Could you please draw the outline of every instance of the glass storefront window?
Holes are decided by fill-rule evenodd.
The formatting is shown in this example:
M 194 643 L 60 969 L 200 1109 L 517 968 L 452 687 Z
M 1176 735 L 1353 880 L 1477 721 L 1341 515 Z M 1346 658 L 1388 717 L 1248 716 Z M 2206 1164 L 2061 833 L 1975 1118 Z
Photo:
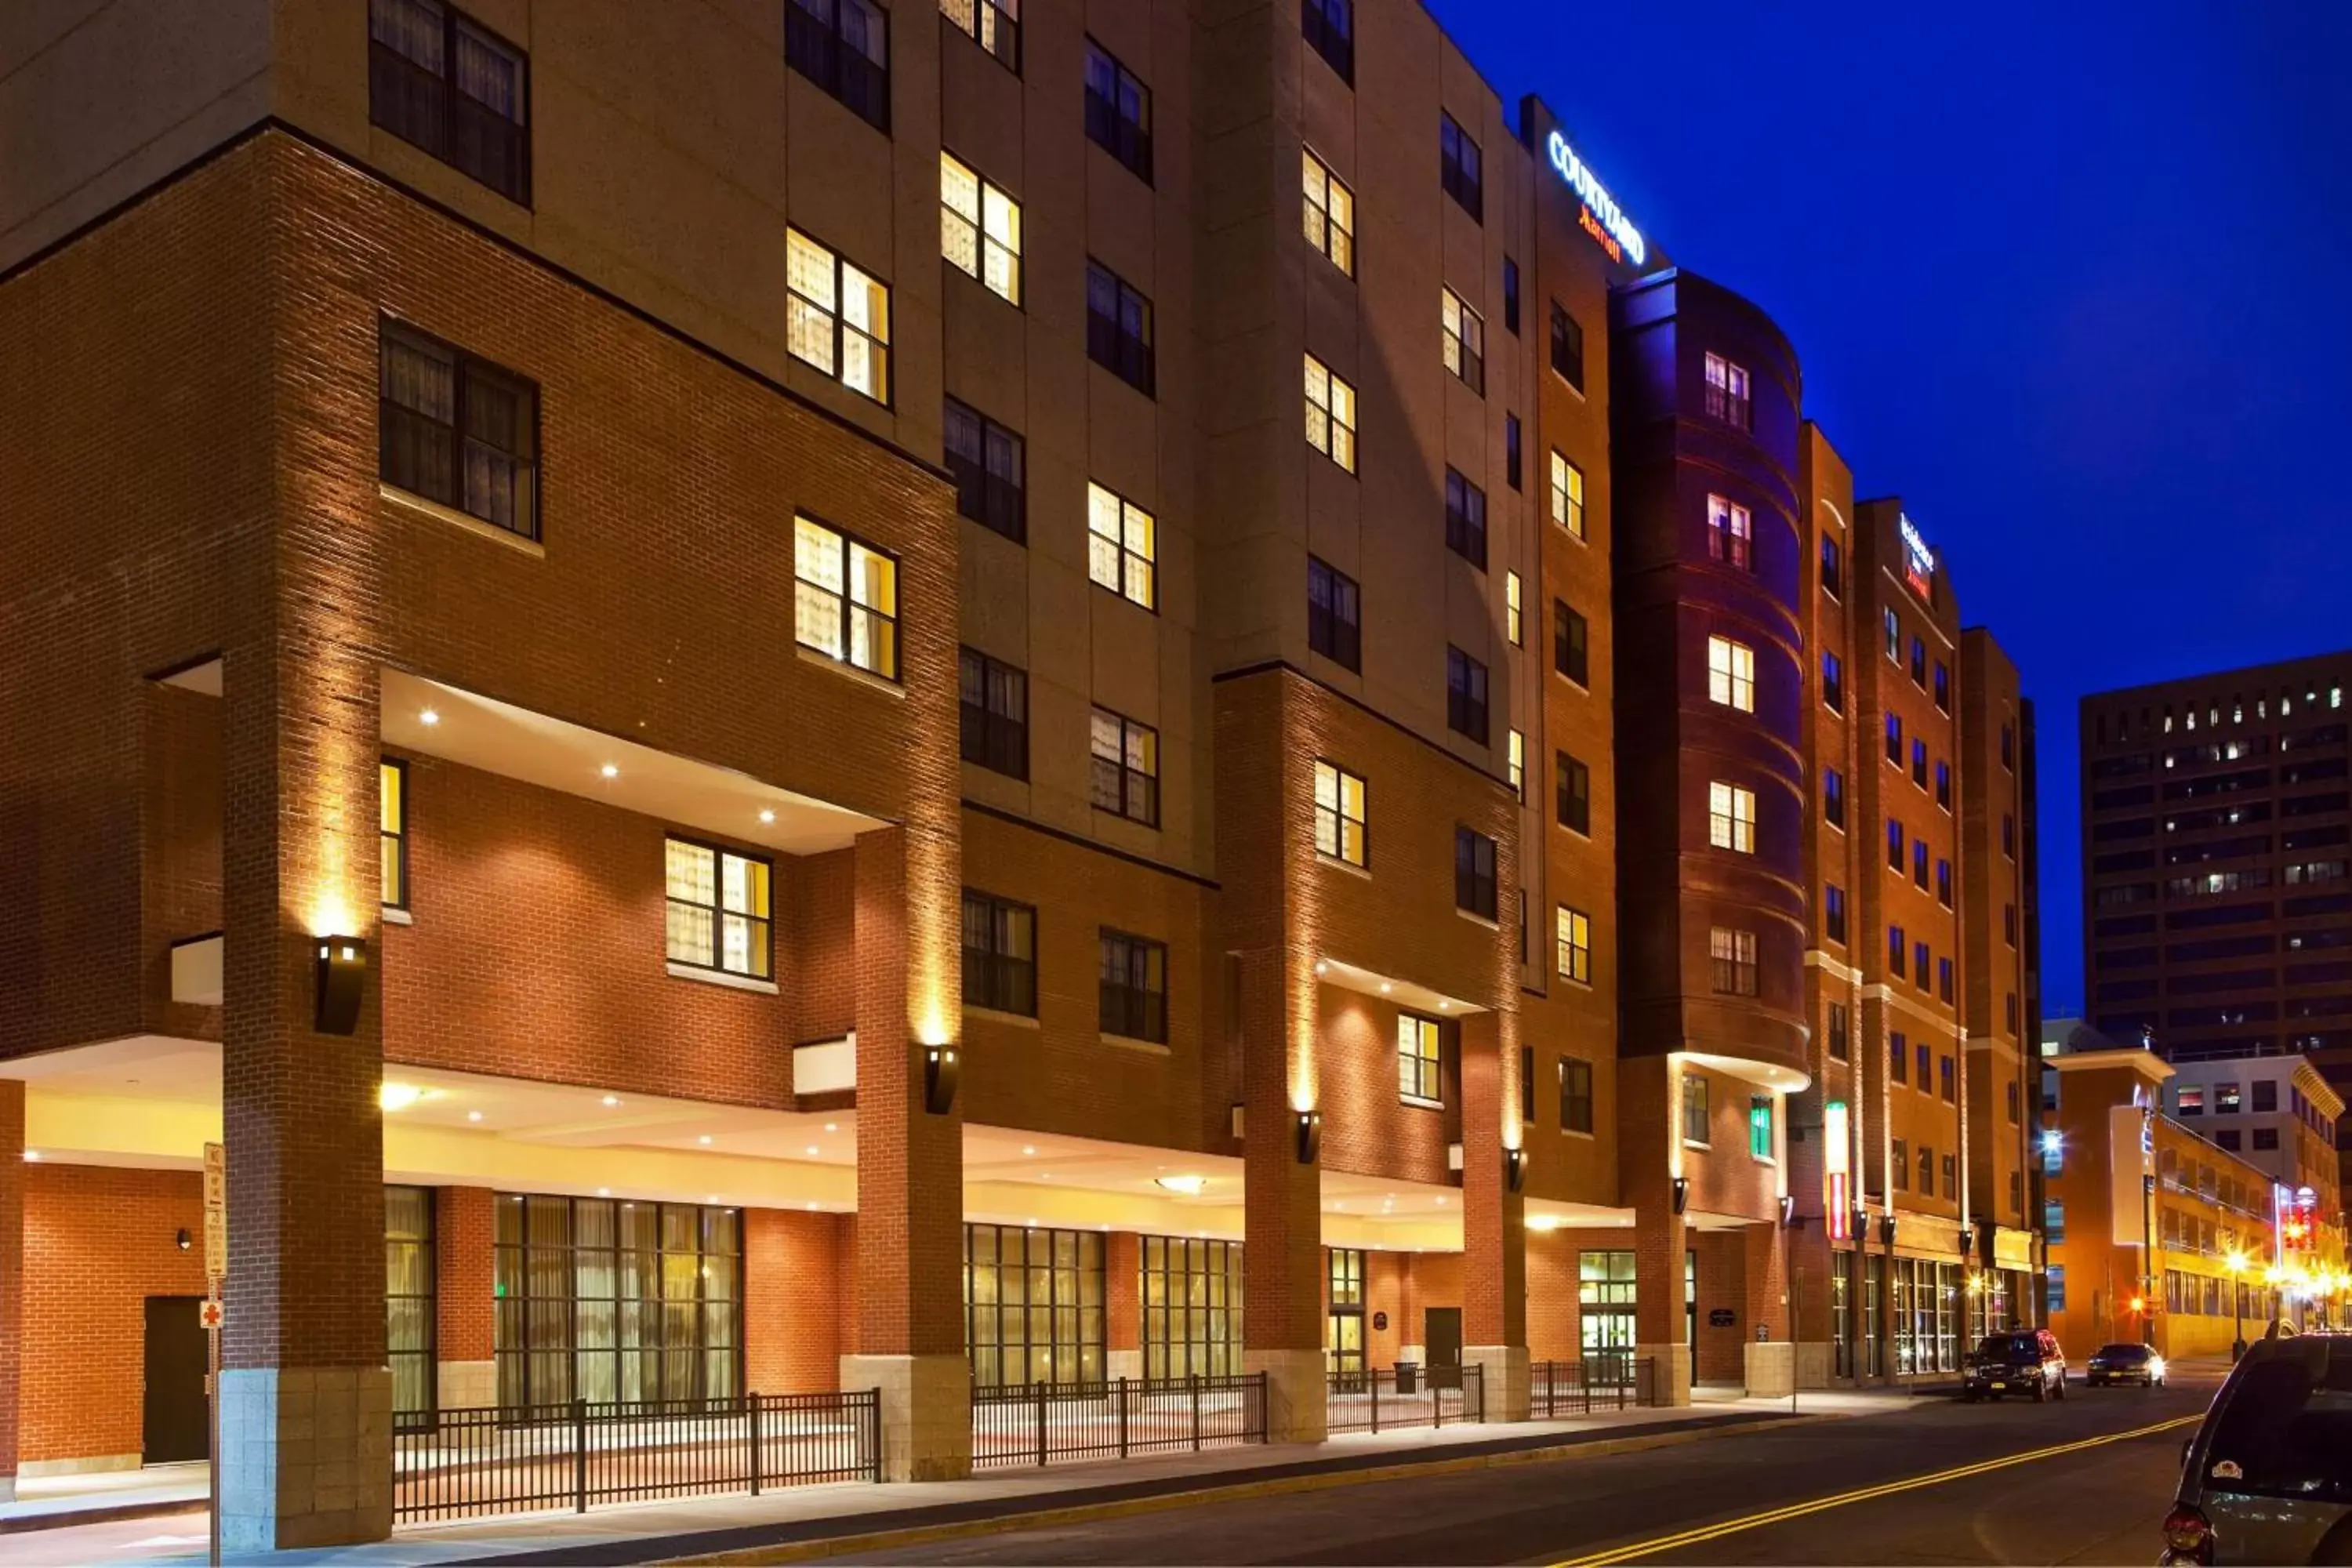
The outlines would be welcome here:
M 1141 1237 L 1141 1310 L 1145 1376 L 1155 1378 L 1230 1374 L 1242 1371 L 1243 1249 L 1239 1242 L 1148 1236 Z
M 966 1226 L 963 1283 L 969 1354 L 974 1384 L 984 1386 L 1100 1382 L 1105 1378 L 1105 1268 L 1102 1236 L 1098 1233 L 969 1223 Z
M 1581 1251 L 1579 1256 L 1579 1298 L 1581 1352 L 1588 1360 L 1598 1357 L 1620 1363 L 1632 1355 L 1637 1338 L 1634 1253 L 1631 1250 Z M 1602 1374 L 1622 1382 L 1625 1373 L 1620 1365 Z
M 1328 1310 L 1327 1323 L 1327 1351 L 1330 1371 L 1359 1375 L 1365 1370 L 1365 1253 L 1360 1249 L 1334 1247 L 1328 1252 Z
M 428 1188 L 394 1185 L 385 1187 L 386 1305 L 388 1361 L 393 1381 L 394 1411 L 400 1415 L 430 1415 L 437 1408 L 435 1336 L 436 1298 L 433 1193 Z

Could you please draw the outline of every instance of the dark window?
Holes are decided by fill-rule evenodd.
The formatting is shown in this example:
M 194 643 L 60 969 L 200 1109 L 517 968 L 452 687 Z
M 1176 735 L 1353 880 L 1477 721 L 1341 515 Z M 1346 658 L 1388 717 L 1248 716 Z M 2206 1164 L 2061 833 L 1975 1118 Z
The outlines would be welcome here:
M 1842 551 L 1838 541 L 1825 535 L 1822 542 L 1820 569 L 1822 588 L 1832 597 L 1838 597 L 1842 590 Z
M 1574 388 L 1584 390 L 1584 335 L 1580 322 L 1555 300 L 1551 307 L 1550 328 L 1550 367 Z
M 1899 768 L 1903 763 L 1903 721 L 1898 714 L 1889 712 L 1885 717 L 1885 727 L 1886 760 Z
M 1445 538 L 1448 548 L 1483 571 L 1487 564 L 1486 511 L 1486 499 L 1483 490 L 1449 466 L 1445 475 Z
M 1360 671 L 1361 642 L 1360 595 L 1358 582 L 1317 557 L 1308 557 L 1309 620 L 1308 625 L 1310 648 L 1353 671 Z
M 1892 1158 L 1891 1163 L 1895 1190 L 1909 1190 L 1909 1169 L 1907 1140 L 1896 1139 L 1892 1142 Z
M 1482 163 L 1479 146 L 1450 115 L 1441 112 L 1441 185 L 1474 219 L 1483 222 L 1483 193 Z
M 1017 542 L 1025 542 L 1025 447 L 1022 437 L 952 398 L 945 402 L 945 462 L 956 484 L 959 513 Z
M 1950 682 L 1948 668 L 1941 659 L 1935 661 L 1933 668 L 1933 699 L 1937 708 L 1947 712 L 1950 711 Z
M 1922 992 L 1929 991 L 1932 984 L 1930 965 L 1931 952 L 1928 944 L 1924 942 L 1915 942 L 1913 978 L 1916 987 Z M 1924 1084 L 1927 1069 L 1926 1059 L 1927 1047 L 1923 1044 L 1918 1047 L 1921 1053 L 1921 1077 Z
M 2237 1130 L 2219 1130 L 2213 1135 L 2217 1145 L 2223 1150 L 2233 1152 L 2240 1152 L 2242 1148 L 2242 1133 Z
M 1954 1000 L 1953 974 L 1953 961 L 1948 957 L 1937 959 L 1937 992 L 1940 1000 L 1948 1004 Z
M 1948 812 L 1951 810 L 1951 777 L 1949 763 L 1939 760 L 1936 765 L 1935 798 L 1938 806 Z
M 1833 711 L 1843 713 L 1844 708 L 1843 680 L 1843 664 L 1839 655 L 1825 650 L 1822 657 L 1822 678 L 1823 698 L 1825 705 Z
M 1514 259 L 1507 256 L 1502 262 L 1502 277 L 1504 323 L 1507 331 L 1515 335 L 1520 331 L 1520 279 L 1517 265 Z
M 1944 907 L 1951 908 L 1954 900 L 1952 866 L 1948 859 L 1939 858 L 1936 863 L 1936 889 L 1938 900 Z
M 1924 891 L 1929 885 L 1929 847 L 1924 837 L 1913 840 L 1913 875 L 1916 885 Z
M 528 110 L 528 57 L 461 14 L 433 0 L 370 0 L 370 122 L 418 147 L 516 203 L 529 205 L 531 194 Z
M 1580 834 L 1591 835 L 1590 774 L 1587 765 L 1566 752 L 1559 752 L 1555 758 L 1558 771 L 1556 815 L 1560 825 Z
M 1168 949 L 1163 943 L 1105 928 L 1100 931 L 1099 1027 L 1103 1034 L 1161 1044 L 1167 1043 Z
M 1844 889 L 1830 883 L 1824 889 L 1824 930 L 1827 939 L 1843 944 L 1848 937 L 1846 898 Z
M 1156 363 L 1151 302 L 1100 263 L 1089 260 L 1087 269 L 1088 357 L 1149 396 L 1156 393 Z
M 1532 1125 L 1537 1120 L 1533 1081 L 1535 1067 L 1535 1052 L 1533 1047 L 1522 1045 L 1519 1049 L 1519 1073 L 1522 1121 Z M 1524 894 L 1522 894 L 1522 931 L 1524 935 Z
M 1846 823 L 1846 812 L 1844 781 L 1843 773 L 1836 769 L 1825 769 L 1823 773 L 1823 819 L 1830 825 L 1843 829 Z
M 1588 640 L 1589 633 L 1587 619 L 1562 601 L 1556 600 L 1554 606 L 1554 651 L 1556 671 L 1581 686 L 1589 685 Z
M 1137 77 L 1089 38 L 1087 47 L 1086 79 L 1086 127 L 1087 136 L 1149 184 L 1153 179 L 1150 93 Z
M 1682 1079 L 1681 1130 L 1683 1138 L 1686 1142 L 1706 1145 L 1710 1142 L 1710 1080 L 1695 1074 L 1685 1074 Z
M 1302 32 L 1307 42 L 1343 80 L 1352 84 L 1354 58 L 1353 0 L 1302 0 Z
M 1523 456 L 1521 422 L 1516 414 L 1507 412 L 1505 426 L 1506 447 L 1506 476 L 1507 487 L 1516 491 L 1523 489 Z
M 2013 724 L 2003 722 L 2000 733 L 2000 761 L 2005 768 L 2013 766 L 2015 745 L 2015 732 Z
M 1889 1043 L 1890 1050 L 1891 1077 L 1894 1082 L 1908 1084 L 1909 1079 L 1909 1050 L 1906 1035 L 1901 1031 L 1891 1031 Z
M 786 0 L 786 55 L 788 66 L 842 102 L 850 110 L 887 135 L 890 127 L 890 83 L 887 14 L 871 0 Z
M 1449 727 L 1483 745 L 1489 743 L 1488 675 L 1486 666 L 1455 647 L 1447 647 L 1447 697 Z
M 2253 1129 L 2252 1147 L 2255 1152 L 2275 1151 L 2279 1145 L 2278 1131 L 2276 1128 L 2264 1127 Z
M 1914 784 L 1923 789 L 1927 787 L 1927 749 L 1924 740 L 1915 738 L 1912 742 L 1912 755 L 1911 771 Z
M 1903 853 L 1905 839 L 1905 830 L 1900 821 L 1890 817 L 1886 824 L 1888 866 L 1899 873 L 1904 868 Z
M 1159 825 L 1158 731 L 1106 710 L 1095 708 L 1090 719 L 1091 799 L 1095 807 L 1156 828 Z
M 1496 916 L 1496 842 L 1465 826 L 1457 826 L 1455 837 L 1455 907 L 1492 921 Z
M 539 538 L 536 490 L 538 393 L 535 384 L 386 320 L 380 324 L 379 471 L 382 481 L 530 539 Z
M 1036 977 L 1035 914 L 1034 908 L 968 889 L 962 891 L 962 1001 L 967 1005 L 1032 1017 L 1036 1016 Z
M 1752 996 L 1758 994 L 1759 982 L 1757 935 L 1751 931 L 1715 926 L 1710 931 L 1710 955 L 1713 989 L 1719 994 Z
M 1593 1131 L 1592 1068 L 1590 1062 L 1572 1057 L 1559 1058 L 1559 1127 L 1564 1131 L 1589 1133 Z
M 2259 1113 L 2276 1112 L 2278 1098 L 2276 1079 L 2258 1079 L 2252 1085 L 2252 1111 Z
M 1828 1053 L 1832 1060 L 1848 1061 L 1851 1057 L 1851 1026 L 1849 1011 L 1846 1004 L 1833 1001 L 1828 1005 Z
M 1905 973 L 1907 951 L 1904 929 L 1898 925 L 1891 925 L 1888 929 L 1888 968 L 1892 974 L 1900 977 Z
M 2012 815 L 2004 814 L 2002 819 L 2002 845 L 2004 855 L 2013 859 L 2015 856 L 2015 822 Z
M 965 647 L 960 650 L 960 743 L 961 759 L 1021 780 L 1028 778 L 1026 672 Z
M 2017 908 L 2014 903 L 2004 904 L 2003 920 L 2005 943 L 2011 948 L 2018 946 L 2018 921 Z
M 409 807 L 406 762 L 384 757 L 379 766 L 380 808 L 380 900 L 384 907 L 404 910 L 409 907 Z
M 941 9 L 950 25 L 970 37 L 996 59 L 1017 75 L 1021 69 L 1021 33 L 1017 0 L 943 0 Z
M 1927 680 L 1927 658 L 1924 641 L 1916 635 L 1910 639 L 1909 653 L 1909 674 L 1916 686 L 1925 687 Z
M 1943 1196 L 1947 1199 L 1957 1198 L 1956 1166 L 1956 1156 L 1947 1152 L 1941 1158 Z

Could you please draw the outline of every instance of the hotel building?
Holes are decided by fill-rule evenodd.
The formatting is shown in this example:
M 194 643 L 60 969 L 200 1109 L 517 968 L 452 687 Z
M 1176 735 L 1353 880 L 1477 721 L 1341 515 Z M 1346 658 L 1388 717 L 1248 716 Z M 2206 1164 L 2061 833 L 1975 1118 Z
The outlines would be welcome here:
M 201 1399 L 205 1144 L 226 1145 L 223 1522 L 233 1551 L 372 1538 L 392 1527 L 391 1428 L 458 1408 L 877 1388 L 884 1475 L 947 1478 L 970 1467 L 976 1385 L 1263 1373 L 1272 1436 L 1319 1438 L 1332 1370 L 1480 1367 L 1489 1419 L 1527 1414 L 1531 1361 L 1630 1352 L 1673 1401 L 1701 1382 L 1810 1380 L 1914 1370 L 1861 1344 L 1865 1323 L 1954 1298 L 1948 1268 L 2027 1265 L 1999 1089 L 2016 1039 L 2019 952 L 1987 938 L 2016 869 L 1978 828 L 2017 813 L 2016 677 L 1958 611 L 1895 505 L 1864 506 L 1802 409 L 1795 353 L 1754 306 L 1667 263 L 1535 100 L 1507 108 L 1419 6 L 808 0 L 646 9 L 609 0 L 278 0 L 226 16 L 92 0 L 27 20 L 0 100 L 43 151 L 0 205 L 4 557 L 0 786 L 12 883 L 0 954 L 0 1476 L 183 1457 Z M 1876 754 L 1882 711 L 1929 745 L 1942 787 Z M 1824 830 L 1822 767 L 1838 747 L 1854 817 Z M 1851 718 L 1820 686 L 1830 639 L 1853 665 Z M 1904 821 L 1904 865 L 1876 875 L 1878 816 Z M 1833 1100 L 1849 1142 L 1818 1156 Z

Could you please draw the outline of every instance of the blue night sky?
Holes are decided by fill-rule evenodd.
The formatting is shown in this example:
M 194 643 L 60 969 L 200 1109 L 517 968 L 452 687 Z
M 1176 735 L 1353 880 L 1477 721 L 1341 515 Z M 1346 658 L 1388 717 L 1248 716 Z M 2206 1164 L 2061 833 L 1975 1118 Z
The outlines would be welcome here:
M 2074 712 L 2084 692 L 2352 646 L 2345 489 L 2311 458 L 2352 445 L 2352 5 L 2309 0 L 1990 0 L 1964 6 L 1852 0 L 1689 0 L 1656 5 L 1532 0 L 1428 0 L 1431 9 L 1510 103 L 1533 89 L 1554 107 L 1612 194 L 1675 259 L 1752 298 L 1789 332 L 1805 370 L 1805 405 L 1854 469 L 1858 496 L 1896 494 L 1942 554 L 1967 623 L 1989 625 L 2019 664 L 2040 721 L 2045 1014 L 2076 1012 L 2083 998 Z

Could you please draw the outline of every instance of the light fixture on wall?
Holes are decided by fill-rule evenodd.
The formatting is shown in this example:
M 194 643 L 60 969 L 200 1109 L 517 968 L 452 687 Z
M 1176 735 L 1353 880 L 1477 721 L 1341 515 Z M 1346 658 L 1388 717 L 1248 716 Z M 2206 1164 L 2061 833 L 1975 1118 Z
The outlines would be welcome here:
M 1975 1231 L 1972 1226 L 1962 1226 L 1958 1234 L 1958 1243 L 1960 1255 L 1965 1258 L 1973 1253 L 1975 1243 Z
M 1892 1214 L 1882 1215 L 1880 1223 L 1880 1233 L 1882 1244 L 1890 1249 L 1895 1242 L 1897 1227 L 1897 1216 Z
M 1295 1151 L 1297 1163 L 1301 1164 L 1314 1164 L 1319 1156 L 1321 1117 L 1319 1111 L 1308 1110 L 1297 1111 L 1295 1125 Z
M 1505 1173 L 1507 1190 L 1513 1194 L 1519 1194 L 1523 1188 L 1528 1163 L 1526 1151 L 1519 1147 L 1509 1147 L 1504 1151 Z
M 174 1244 L 177 1249 L 184 1252 L 191 1249 L 193 1242 L 191 1231 L 185 1227 L 181 1227 L 175 1232 Z
M 363 992 L 366 969 L 366 943 L 356 936 L 329 935 L 317 939 L 314 1024 L 317 1033 L 347 1037 L 355 1031 Z
M 1784 1228 L 1798 1228 L 1801 1222 L 1795 1213 L 1795 1198 L 1790 1194 L 1782 1194 L 1779 1200 L 1779 1214 L 1780 1226 Z
M 953 1109 L 960 1076 L 960 1054 L 953 1046 L 936 1045 L 925 1047 L 924 1075 L 924 1101 L 926 1111 L 935 1115 L 946 1115 Z
M 1860 1242 L 1867 1244 L 1867 1209 L 1858 1205 L 1852 1209 L 1850 1234 Z
M 1683 1215 L 1686 1209 L 1690 1185 L 1688 1178 L 1682 1176 L 1675 1176 L 1672 1182 L 1672 1202 L 1673 1213 L 1678 1216 Z

